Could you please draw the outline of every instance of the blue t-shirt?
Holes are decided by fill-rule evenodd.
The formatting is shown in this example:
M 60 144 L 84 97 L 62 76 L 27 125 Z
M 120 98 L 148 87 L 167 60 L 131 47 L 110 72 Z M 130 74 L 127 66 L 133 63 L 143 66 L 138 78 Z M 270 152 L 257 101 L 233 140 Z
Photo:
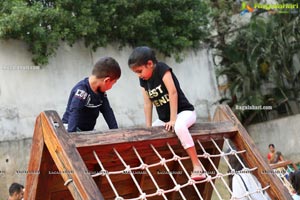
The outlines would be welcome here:
M 67 107 L 62 119 L 63 123 L 68 124 L 68 132 L 74 132 L 79 130 L 82 131 L 88 131 L 93 130 L 100 112 L 102 113 L 104 118 L 110 129 L 118 128 L 118 126 L 112 109 L 110 106 L 106 93 L 100 92 L 97 93 L 93 92 L 90 86 L 88 78 L 85 79 L 76 84 L 71 91 L 68 102 Z

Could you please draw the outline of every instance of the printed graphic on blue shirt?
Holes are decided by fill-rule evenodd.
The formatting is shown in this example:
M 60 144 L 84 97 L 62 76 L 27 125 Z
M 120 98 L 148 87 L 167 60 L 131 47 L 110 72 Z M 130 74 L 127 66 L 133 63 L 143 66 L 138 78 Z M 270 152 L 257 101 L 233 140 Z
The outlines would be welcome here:
M 75 94 L 75 96 L 79 98 L 84 100 L 84 98 L 85 100 L 88 95 L 86 91 L 79 89 L 78 88 Z
M 100 92 L 96 93 L 91 90 L 89 83 L 88 78 L 85 79 L 77 83 L 73 88 L 69 97 L 68 104 L 65 112 L 62 119 L 63 123 L 68 124 L 68 132 L 74 132 L 79 129 L 82 131 L 88 131 L 93 130 L 100 112 L 101 112 L 106 122 L 110 128 L 118 128 L 118 127 L 113 111 L 110 106 L 109 102 L 105 93 Z

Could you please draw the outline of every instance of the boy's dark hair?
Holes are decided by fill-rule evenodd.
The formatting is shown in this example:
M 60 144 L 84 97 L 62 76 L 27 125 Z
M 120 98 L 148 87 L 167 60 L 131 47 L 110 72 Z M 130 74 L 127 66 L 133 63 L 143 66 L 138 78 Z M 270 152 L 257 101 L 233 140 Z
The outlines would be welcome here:
M 273 144 L 269 144 L 268 148 L 269 147 L 270 148 L 271 147 L 275 148 L 275 145 Z
M 9 195 L 12 196 L 15 192 L 19 193 L 23 190 L 24 186 L 18 183 L 12 183 L 10 187 L 9 188 Z
M 146 46 L 142 46 L 140 47 L 136 47 L 133 51 L 129 57 L 128 62 L 129 67 L 131 68 L 137 66 L 145 65 L 150 59 L 155 65 L 157 62 L 157 61 L 154 50 Z
M 295 172 L 291 172 L 289 176 L 290 181 L 294 189 L 299 196 L 300 194 L 300 170 L 296 170 Z
M 121 75 L 121 71 L 120 67 L 118 63 L 114 58 L 110 57 L 104 57 L 97 61 L 93 68 L 92 73 L 92 75 L 96 76 L 98 78 L 102 78 L 109 77 L 114 80 L 117 79 L 119 79 Z

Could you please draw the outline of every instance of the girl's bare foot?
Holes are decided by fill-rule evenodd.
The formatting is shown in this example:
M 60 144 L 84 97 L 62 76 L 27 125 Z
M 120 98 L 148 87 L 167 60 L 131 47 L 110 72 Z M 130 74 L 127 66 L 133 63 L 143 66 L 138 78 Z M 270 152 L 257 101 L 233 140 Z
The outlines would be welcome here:
M 195 167 L 191 174 L 191 179 L 196 180 L 194 181 L 198 181 L 206 179 L 206 175 L 203 171 L 201 167 Z

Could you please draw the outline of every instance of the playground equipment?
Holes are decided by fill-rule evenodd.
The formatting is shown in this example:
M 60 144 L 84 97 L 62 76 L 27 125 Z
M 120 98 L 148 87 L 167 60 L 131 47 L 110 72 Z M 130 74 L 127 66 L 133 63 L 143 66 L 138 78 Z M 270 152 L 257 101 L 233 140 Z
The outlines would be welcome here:
M 59 116 L 55 111 L 46 111 L 41 113 L 36 120 L 26 184 L 25 200 L 58 200 L 62 199 L 66 200 L 73 199 L 80 200 L 125 199 L 185 199 L 189 200 L 196 199 L 208 200 L 212 198 L 212 193 L 216 192 L 216 198 L 223 199 L 220 186 L 230 194 L 232 193 L 227 184 L 226 178 L 231 172 L 220 172 L 218 168 L 221 158 L 231 168 L 225 157 L 229 154 L 234 155 L 238 154 L 243 158 L 245 166 L 261 183 L 263 189 L 255 192 L 267 192 L 272 200 L 292 199 L 287 189 L 270 167 L 263 159 L 251 138 L 228 106 L 221 106 L 217 108 L 212 122 L 198 123 L 191 127 L 190 131 L 194 140 L 199 158 L 207 175 L 207 179 L 200 181 L 195 181 L 190 178 L 192 167 L 190 160 L 175 134 L 165 131 L 163 127 L 143 128 L 120 129 L 103 132 L 97 131 L 87 132 L 67 133 Z M 215 184 L 216 180 L 220 180 L 221 186 Z M 222 149 L 230 149 L 225 154 Z M 251 195 L 247 193 L 244 197 Z

